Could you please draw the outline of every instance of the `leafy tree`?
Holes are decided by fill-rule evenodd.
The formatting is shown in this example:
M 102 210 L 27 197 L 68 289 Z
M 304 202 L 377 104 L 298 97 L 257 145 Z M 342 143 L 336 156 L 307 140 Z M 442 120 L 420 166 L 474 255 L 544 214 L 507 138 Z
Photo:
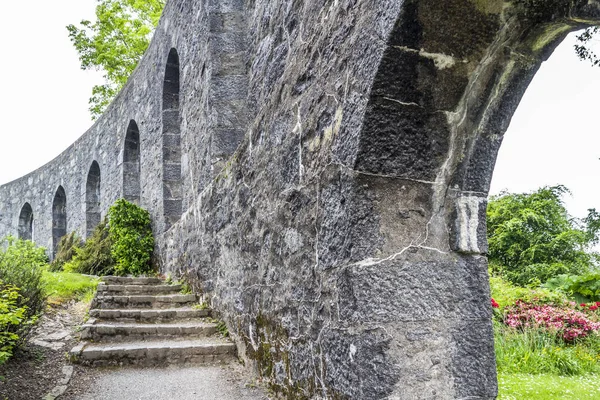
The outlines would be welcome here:
M 105 83 L 94 87 L 89 101 L 91 114 L 94 119 L 100 116 L 108 105 L 124 85 L 148 47 L 154 30 L 157 25 L 166 0 L 97 0 L 96 15 L 97 20 L 93 22 L 86 20 L 81 21 L 79 27 L 72 25 L 67 26 L 70 38 L 79 55 L 82 70 L 94 69 L 104 72 Z
M 542 187 L 533 193 L 525 194 L 511 194 L 505 193 L 491 198 L 488 207 L 487 216 L 490 266 L 494 272 L 498 272 L 506 279 L 517 285 L 537 285 L 561 274 L 581 274 L 590 270 L 594 263 L 595 258 L 589 250 L 596 242 L 600 218 L 596 210 L 590 210 L 587 218 L 583 221 L 572 218 L 568 215 L 561 198 L 569 190 L 563 186 Z
M 589 43 L 597 34 L 600 28 L 596 27 L 591 27 L 584 30 L 585 31 L 576 37 L 579 43 L 574 45 L 575 52 L 581 60 L 589 60 L 593 66 L 600 66 L 600 58 L 589 47 Z

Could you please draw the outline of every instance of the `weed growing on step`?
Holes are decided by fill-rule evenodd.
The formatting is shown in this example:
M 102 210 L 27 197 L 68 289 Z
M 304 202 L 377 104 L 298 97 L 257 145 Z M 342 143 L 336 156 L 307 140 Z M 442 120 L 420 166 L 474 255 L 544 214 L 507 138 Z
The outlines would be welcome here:
M 216 324 L 216 328 L 219 333 L 225 338 L 229 337 L 229 332 L 225 322 L 212 318 L 208 318 L 208 320 L 212 323 Z
M 192 294 L 193 292 L 191 287 L 188 283 L 184 281 L 179 281 L 181 282 L 177 283 L 181 285 L 181 288 L 180 293 L 183 294 Z
M 207 302 L 203 302 L 199 304 L 194 304 L 192 307 L 192 309 L 199 310 L 204 310 L 209 309 L 209 306 Z

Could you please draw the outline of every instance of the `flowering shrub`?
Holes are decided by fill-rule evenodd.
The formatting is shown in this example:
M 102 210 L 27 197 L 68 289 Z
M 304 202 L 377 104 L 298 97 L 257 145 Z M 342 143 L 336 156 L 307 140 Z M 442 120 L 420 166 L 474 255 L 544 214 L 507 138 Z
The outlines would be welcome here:
M 498 303 L 493 299 L 495 298 L 491 298 L 491 302 L 492 308 L 498 308 L 500 307 Z
M 507 326 L 524 330 L 528 328 L 534 329 L 538 329 L 552 333 L 560 337 L 566 342 L 572 342 L 579 338 L 583 338 L 594 332 L 600 330 L 600 325 L 596 311 L 600 305 L 600 303 L 587 306 L 584 304 L 578 306 L 573 302 L 558 305 L 529 303 L 517 299 L 515 305 L 507 307 L 504 311 L 504 322 Z

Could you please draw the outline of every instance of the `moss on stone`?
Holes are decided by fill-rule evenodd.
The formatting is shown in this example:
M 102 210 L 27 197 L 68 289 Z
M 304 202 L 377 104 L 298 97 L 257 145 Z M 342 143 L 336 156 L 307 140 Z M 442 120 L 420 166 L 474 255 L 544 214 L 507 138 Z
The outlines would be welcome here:
M 571 25 L 565 24 L 554 24 L 546 27 L 543 31 L 536 39 L 532 45 L 533 51 L 537 52 L 543 49 L 561 36 L 567 33 L 573 29 Z

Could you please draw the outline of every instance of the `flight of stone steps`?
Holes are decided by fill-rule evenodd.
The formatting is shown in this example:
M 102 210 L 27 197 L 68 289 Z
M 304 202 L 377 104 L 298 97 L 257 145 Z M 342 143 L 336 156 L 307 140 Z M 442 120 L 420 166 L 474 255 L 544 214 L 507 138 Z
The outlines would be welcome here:
M 193 294 L 181 294 L 181 285 L 168 285 L 158 278 L 103 277 L 89 312 L 90 319 L 82 327 L 80 344 L 71 350 L 70 357 L 73 362 L 97 366 L 132 364 L 150 366 L 173 364 L 191 364 L 224 363 L 235 359 L 236 351 L 235 345 L 218 333 L 217 325 L 207 319 L 210 315 L 210 311 L 199 306 L 197 296 Z

